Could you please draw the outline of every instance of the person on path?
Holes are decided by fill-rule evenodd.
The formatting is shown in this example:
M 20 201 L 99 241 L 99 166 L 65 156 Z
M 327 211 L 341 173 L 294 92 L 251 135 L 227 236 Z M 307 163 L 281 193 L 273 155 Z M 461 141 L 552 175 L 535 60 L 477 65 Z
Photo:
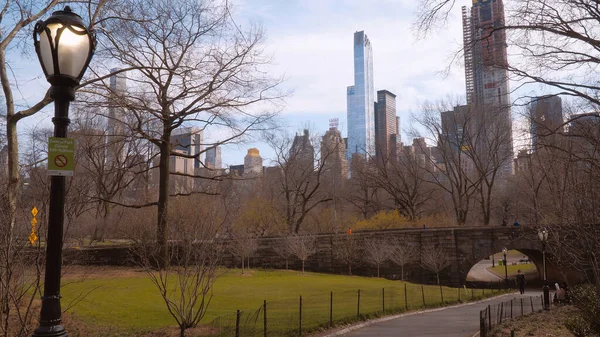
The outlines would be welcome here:
M 525 275 L 520 271 L 522 270 L 518 270 L 518 275 L 517 273 L 516 280 L 519 287 L 520 293 L 520 294 L 524 294 L 525 288 Z

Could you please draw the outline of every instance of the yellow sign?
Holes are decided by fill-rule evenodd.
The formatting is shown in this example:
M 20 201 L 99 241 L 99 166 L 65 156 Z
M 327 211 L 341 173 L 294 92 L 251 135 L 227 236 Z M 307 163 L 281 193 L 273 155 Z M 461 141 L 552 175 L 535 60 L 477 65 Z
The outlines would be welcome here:
M 35 233 L 35 229 L 38 222 L 36 218 L 37 213 L 38 215 L 38 211 L 37 207 L 34 206 L 31 211 L 31 213 L 33 216 L 32 221 L 31 219 L 32 230 L 30 236 L 28 237 L 31 244 L 34 245 L 38 238 L 36 234 Z
M 36 234 L 32 231 L 32 232 L 29 237 L 29 240 L 32 245 L 34 245 L 37 240 L 37 238 L 38 238 Z

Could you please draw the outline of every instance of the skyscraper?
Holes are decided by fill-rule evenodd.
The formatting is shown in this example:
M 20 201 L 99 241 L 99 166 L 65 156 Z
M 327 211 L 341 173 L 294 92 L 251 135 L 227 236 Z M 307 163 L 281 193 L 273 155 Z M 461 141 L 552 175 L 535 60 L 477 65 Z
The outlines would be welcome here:
M 374 115 L 374 96 L 373 73 L 373 57 L 371 44 L 367 36 L 364 31 L 354 32 L 354 85 L 347 88 L 347 112 L 348 134 L 347 159 L 351 159 L 353 153 L 358 153 L 368 156 L 374 154 L 375 142 Z
M 220 146 L 214 146 L 206 150 L 206 158 L 205 163 L 208 168 L 215 169 L 222 169 L 221 148 Z
M 126 91 L 126 74 L 123 72 L 110 76 L 110 91 L 109 95 L 110 99 L 108 111 L 107 130 L 106 138 L 107 146 L 107 161 L 121 163 L 124 158 L 124 124 L 125 113 L 123 108 L 119 105 L 119 101 Z M 111 72 L 115 72 L 120 69 L 111 69 Z
M 295 164 L 304 167 L 312 168 L 314 165 L 314 147 L 311 142 L 308 129 L 304 129 L 302 134 L 296 134 L 289 152 L 289 160 L 294 161 Z
M 348 175 L 348 162 L 346 158 L 346 148 L 344 140 L 341 135 L 341 133 L 337 128 L 338 119 L 330 120 L 330 128 L 323 136 L 321 144 L 321 160 L 323 161 L 324 171 L 329 173 L 330 176 L 337 182 L 336 187 L 341 186 L 341 181 L 347 179 Z
M 193 167 L 198 168 L 202 167 L 199 156 L 199 153 L 202 151 L 202 145 L 203 135 L 202 130 L 194 127 L 183 127 L 175 130 L 172 134 L 170 140 L 174 150 L 177 150 L 186 155 L 198 155 L 195 159 L 188 159 L 193 162 Z
M 508 174 L 513 173 L 512 127 L 510 105 L 506 35 L 505 31 L 497 28 L 505 25 L 503 0 L 473 0 L 473 5 L 469 14 L 466 7 L 462 7 L 465 72 L 467 103 L 473 113 L 470 117 L 475 120 L 476 126 L 479 130 L 502 130 L 503 135 L 498 135 L 496 131 L 486 136 L 487 138 L 502 137 L 504 145 L 498 149 L 500 158 L 511 158 L 502 164 L 501 173 Z M 488 151 L 483 146 L 479 146 L 484 151 Z
M 532 152 L 541 146 L 554 145 L 557 138 L 557 134 L 563 133 L 563 127 L 562 104 L 560 96 L 544 96 L 533 99 L 529 106 L 531 126 L 532 148 Z
M 377 101 L 375 107 L 375 121 L 376 149 L 376 156 L 386 158 L 392 155 L 397 155 L 397 153 L 393 153 L 397 150 L 396 144 L 399 140 L 396 115 L 396 95 L 386 90 L 377 91 Z
M 256 148 L 249 148 L 247 154 L 244 159 L 244 165 L 243 174 L 250 176 L 256 176 L 262 174 L 262 158 L 258 149 Z

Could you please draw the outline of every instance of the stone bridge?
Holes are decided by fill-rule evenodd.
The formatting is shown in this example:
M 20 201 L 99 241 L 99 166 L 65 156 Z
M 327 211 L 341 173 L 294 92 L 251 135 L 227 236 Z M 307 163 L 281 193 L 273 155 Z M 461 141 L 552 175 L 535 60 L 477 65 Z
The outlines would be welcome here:
M 336 246 L 345 235 L 353 235 L 356 240 L 362 241 L 386 238 L 392 242 L 396 239 L 404 238 L 416 245 L 419 257 L 404 267 L 406 280 L 421 283 L 436 283 L 436 278 L 434 273 L 421 267 L 421 249 L 432 246 L 443 251 L 452 264 L 439 274 L 442 282 L 447 285 L 461 286 L 465 284 L 467 275 L 473 265 L 495 253 L 501 252 L 504 247 L 517 250 L 530 258 L 540 273 L 542 269 L 542 260 L 541 245 L 535 229 L 521 226 L 517 227 L 476 227 L 388 230 L 355 232 L 351 234 L 322 234 L 317 236 L 317 252 L 306 261 L 306 270 L 317 272 L 347 274 L 348 266 L 337 259 L 334 253 Z M 90 265 L 123 265 L 132 263 L 127 247 L 93 248 L 65 251 L 65 262 Z M 294 258 L 284 259 L 272 249 L 283 240 L 279 237 L 260 238 L 258 249 L 250 259 L 250 268 L 286 268 L 286 261 L 291 269 L 300 269 L 300 262 Z M 381 276 L 392 279 L 400 279 L 400 267 L 389 261 L 380 266 Z M 354 275 L 375 276 L 376 272 L 374 267 L 360 262 L 352 267 Z M 553 280 L 563 280 L 560 271 L 552 263 L 548 255 L 548 279 Z M 240 261 L 227 252 L 223 260 L 224 265 L 231 267 L 240 266 Z

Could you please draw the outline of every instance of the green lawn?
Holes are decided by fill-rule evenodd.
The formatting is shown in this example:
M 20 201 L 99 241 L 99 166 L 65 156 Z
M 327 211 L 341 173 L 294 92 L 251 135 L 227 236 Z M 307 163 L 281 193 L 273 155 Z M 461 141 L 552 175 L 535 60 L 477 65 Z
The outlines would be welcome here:
M 532 263 L 524 263 L 526 264 L 508 265 L 507 268 L 507 273 L 509 278 L 515 277 L 517 274 L 519 269 L 525 274 L 536 274 L 537 270 L 536 266 Z M 504 266 L 487 267 L 487 269 L 493 273 L 503 278 L 505 275 L 505 271 Z
M 303 296 L 303 330 L 327 325 L 329 321 L 330 295 L 333 291 L 333 320 L 338 322 L 357 319 L 358 301 L 358 289 L 360 289 L 360 316 L 380 314 L 384 305 L 383 296 L 385 292 L 385 308 L 388 312 L 405 310 L 404 282 L 373 278 L 310 273 L 302 274 L 291 271 L 252 271 L 250 275 L 241 275 L 240 270 L 230 270 L 216 282 L 212 301 L 203 323 L 209 325 L 216 326 L 226 335 L 235 324 L 235 311 L 242 310 L 242 329 L 250 330 L 254 328 L 263 330 L 263 313 L 259 310 L 266 299 L 269 331 L 281 335 L 290 330 L 298 331 L 299 313 L 299 295 Z M 143 272 L 136 273 L 130 271 L 121 276 L 98 274 L 82 282 L 71 283 L 63 287 L 63 309 L 80 294 L 90 292 L 82 301 L 76 304 L 68 311 L 73 325 L 82 324 L 90 330 L 104 336 L 139 336 L 150 331 L 176 326 L 174 319 L 170 316 L 155 287 Z M 407 291 L 406 297 L 409 309 L 423 308 L 423 295 L 420 285 L 406 283 Z M 438 306 L 441 302 L 440 288 L 436 286 L 424 286 L 425 307 Z M 444 302 L 458 302 L 459 289 L 443 287 Z M 461 300 L 470 300 L 472 296 L 476 299 L 484 295 L 480 289 L 475 291 L 460 289 Z M 76 328 L 70 327 L 70 335 L 76 336 Z M 492 295 L 488 289 L 485 296 Z

